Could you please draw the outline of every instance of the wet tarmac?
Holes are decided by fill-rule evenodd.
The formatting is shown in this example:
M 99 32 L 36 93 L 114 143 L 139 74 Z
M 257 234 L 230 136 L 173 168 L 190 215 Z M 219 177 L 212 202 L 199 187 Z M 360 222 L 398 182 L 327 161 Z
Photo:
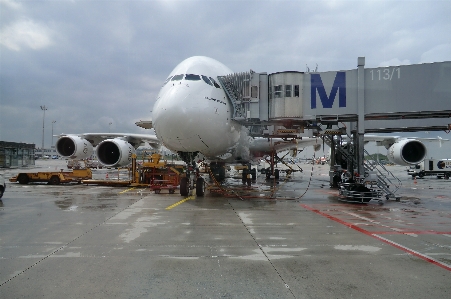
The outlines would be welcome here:
M 290 180 L 281 179 L 280 183 L 265 182 L 262 175 L 251 188 L 243 187 L 240 180 L 228 179 L 228 187 L 240 197 L 209 192 L 202 198 L 190 197 L 185 199 L 178 194 L 153 194 L 146 188 L 109 187 L 77 184 L 61 185 L 7 183 L 7 188 L 0 205 L 0 298 L 281 298 L 451 298 L 451 181 L 430 177 L 413 181 L 406 173 L 405 166 L 387 166 L 403 183 L 397 194 L 402 197 L 400 201 L 388 200 L 382 205 L 373 200 L 366 204 L 351 204 L 338 201 L 338 191 L 329 188 L 328 166 L 300 165 L 305 172 L 294 174 Z M 31 172 L 64 168 L 62 160 L 37 161 L 36 168 L 26 170 Z M 117 170 L 93 169 L 94 179 L 117 178 Z M 18 173 L 19 169 L 0 169 L 0 173 L 8 178 Z

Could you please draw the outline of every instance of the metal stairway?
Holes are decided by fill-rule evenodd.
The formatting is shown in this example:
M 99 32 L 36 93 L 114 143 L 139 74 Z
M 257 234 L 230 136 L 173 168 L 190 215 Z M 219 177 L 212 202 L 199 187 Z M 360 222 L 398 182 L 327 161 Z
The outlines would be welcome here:
M 218 76 L 217 78 L 226 93 L 228 97 L 232 103 L 234 110 L 233 115 L 233 119 L 237 121 L 245 120 L 246 116 L 245 107 L 245 103 L 248 99 L 249 101 L 250 82 L 252 74 L 249 72 L 244 72 L 240 73 L 237 73 L 224 76 Z
M 376 186 L 385 194 L 386 199 L 392 198 L 399 199 L 395 194 L 397 190 L 401 187 L 402 183 L 397 177 L 382 164 L 377 161 L 372 163 L 366 160 L 364 160 L 365 177 L 371 173 L 376 173 L 377 177 L 375 181 Z M 344 159 L 349 163 L 352 163 L 353 165 L 357 165 L 357 160 L 355 156 L 351 154 L 340 146 L 336 146 L 335 150 L 341 154 Z M 332 141 L 335 135 L 321 135 L 321 137 L 326 144 L 330 147 L 332 147 Z M 369 154 L 364 148 L 364 154 L 369 156 Z M 392 189 L 389 188 L 392 187 Z

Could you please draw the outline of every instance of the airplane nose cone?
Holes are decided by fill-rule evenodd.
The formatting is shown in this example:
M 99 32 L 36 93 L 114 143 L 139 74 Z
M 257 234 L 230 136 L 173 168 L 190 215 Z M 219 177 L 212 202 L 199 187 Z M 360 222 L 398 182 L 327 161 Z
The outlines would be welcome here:
M 158 139 L 169 149 L 173 151 L 190 152 L 199 152 L 205 155 L 221 155 L 226 150 L 235 144 L 239 135 L 238 124 L 237 126 L 229 124 L 229 111 L 225 100 L 225 96 L 220 89 L 211 86 L 205 83 L 197 82 L 198 83 L 173 85 L 162 91 L 154 107 L 152 116 L 154 128 Z
M 179 148 L 181 141 L 185 141 L 194 138 L 200 124 L 199 115 L 202 113 L 200 107 L 197 106 L 195 101 L 190 94 L 180 88 L 171 88 L 170 90 L 160 97 L 154 107 L 152 117 L 156 134 L 159 139 L 165 144 L 182 151 L 187 149 L 183 147 Z

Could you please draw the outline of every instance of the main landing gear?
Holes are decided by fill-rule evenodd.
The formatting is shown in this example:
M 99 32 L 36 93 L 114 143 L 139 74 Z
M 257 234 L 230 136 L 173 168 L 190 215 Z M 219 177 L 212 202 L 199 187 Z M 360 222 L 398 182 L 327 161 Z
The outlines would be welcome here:
M 190 190 L 196 190 L 196 196 L 203 196 L 205 192 L 205 183 L 204 179 L 200 176 L 199 171 L 194 161 L 194 158 L 197 154 L 197 152 L 192 153 L 184 152 L 179 152 L 178 154 L 187 165 L 186 172 L 185 176 L 181 178 L 180 183 L 180 194 L 183 196 L 188 196 Z
M 272 175 L 275 180 L 279 180 L 280 176 L 280 172 L 279 169 L 275 169 L 276 161 L 276 160 L 280 160 L 276 153 L 272 153 L 269 158 L 270 159 L 266 158 L 266 162 L 269 163 L 270 167 L 266 168 L 264 172 L 266 176 L 266 180 L 270 180 Z
M 242 172 L 242 182 L 243 184 L 247 184 L 250 188 L 252 182 L 255 182 L 256 180 L 256 170 L 255 168 L 251 168 L 251 166 L 252 165 L 248 164 L 247 168 L 243 169 Z

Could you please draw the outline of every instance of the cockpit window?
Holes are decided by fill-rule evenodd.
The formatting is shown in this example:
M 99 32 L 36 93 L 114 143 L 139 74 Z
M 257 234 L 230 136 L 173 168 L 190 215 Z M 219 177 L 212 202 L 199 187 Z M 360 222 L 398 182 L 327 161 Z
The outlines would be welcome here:
M 212 77 L 209 77 L 209 78 L 216 88 L 220 88 L 219 84 L 217 83 L 216 82 Z
M 199 75 L 191 74 L 186 74 L 185 76 L 185 80 L 189 80 L 196 81 L 201 79 Z
M 181 75 L 176 75 L 172 77 L 171 81 L 179 81 L 183 79 L 184 75 L 185 74 L 179 74 Z
M 172 76 L 170 76 L 170 78 L 169 76 L 163 84 L 163 86 L 167 84 L 167 82 L 169 82 L 171 80 Z
M 204 81 L 208 84 L 212 86 L 213 86 L 213 85 L 210 80 L 205 76 L 203 75 L 201 76 Z

